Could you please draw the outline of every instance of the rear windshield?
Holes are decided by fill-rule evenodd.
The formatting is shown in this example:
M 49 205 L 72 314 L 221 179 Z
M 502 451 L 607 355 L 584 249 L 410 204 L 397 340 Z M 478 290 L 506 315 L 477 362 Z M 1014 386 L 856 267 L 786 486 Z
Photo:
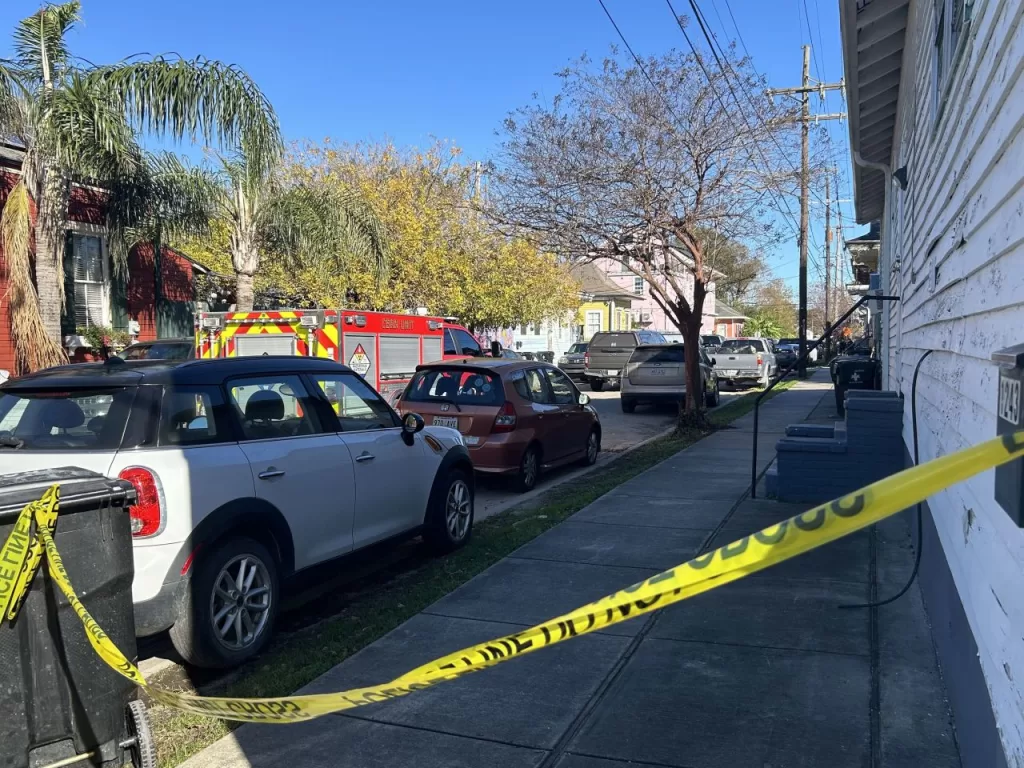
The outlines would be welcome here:
M 602 333 L 594 336 L 590 342 L 590 347 L 603 349 L 614 348 L 631 348 L 637 345 L 636 338 L 633 333 Z
M 502 405 L 505 400 L 503 385 L 499 378 L 489 373 L 459 369 L 433 369 L 418 372 L 410 382 L 402 397 L 405 402 L 425 402 L 454 403 L 460 405 Z
M 722 343 L 718 351 L 725 352 L 730 352 L 736 354 L 753 354 L 765 351 L 763 343 L 759 340 L 730 339 Z
M 680 363 L 684 362 L 684 347 L 680 344 L 676 344 L 668 348 L 646 348 L 640 347 L 635 350 L 629 360 L 630 363 Z
M 18 392 L 6 391 L 0 394 L 0 451 L 10 449 L 68 451 L 114 450 L 119 447 L 136 389 L 120 387 L 85 390 Z
M 140 345 L 130 346 L 117 355 L 126 360 L 176 360 L 194 357 L 194 349 L 192 344 L 177 342 L 175 343 L 156 343 L 148 345 Z

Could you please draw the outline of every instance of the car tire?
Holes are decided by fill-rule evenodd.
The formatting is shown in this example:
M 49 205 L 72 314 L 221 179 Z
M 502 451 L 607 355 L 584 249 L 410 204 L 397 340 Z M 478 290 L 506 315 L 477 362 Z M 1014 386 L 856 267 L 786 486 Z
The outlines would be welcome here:
M 600 436 L 599 432 L 596 428 L 592 428 L 588 435 L 584 455 L 580 462 L 582 466 L 591 466 L 596 463 L 600 449 Z
M 265 648 L 272 635 L 279 602 L 279 568 L 276 560 L 262 543 L 248 537 L 238 536 L 226 539 L 198 557 L 190 582 L 182 599 L 178 619 L 170 630 L 170 637 L 176 650 L 186 662 L 194 666 L 208 668 L 223 668 L 236 666 L 257 655 Z M 240 601 L 233 610 L 226 600 L 231 597 Z M 238 591 L 237 584 L 240 577 L 248 586 Z M 225 631 L 215 626 L 215 620 L 222 621 Z M 248 575 L 247 567 L 255 568 L 255 573 Z M 237 620 L 230 623 L 230 616 L 238 616 Z M 249 620 L 249 627 L 244 623 L 246 616 Z M 238 612 L 248 606 L 244 613 Z
M 436 485 L 425 522 L 424 539 L 432 551 L 441 555 L 455 550 L 465 545 L 471 539 L 474 516 L 474 494 L 470 475 L 465 469 L 455 468 L 450 470 L 444 480 Z
M 620 402 L 622 412 L 629 414 L 634 413 L 636 408 L 637 403 L 633 398 L 621 397 Z
M 718 382 L 716 379 L 713 390 L 709 393 L 705 392 L 705 400 L 707 407 L 715 407 L 719 405 L 720 401 L 720 387 Z
M 601 392 L 604 388 L 604 384 L 603 380 L 597 379 L 589 379 L 590 386 L 592 391 L 597 392 Z
M 518 492 L 525 493 L 534 489 L 539 481 L 541 472 L 541 460 L 540 453 L 536 445 L 530 445 L 524 452 L 520 462 L 519 469 L 515 477 L 515 487 Z

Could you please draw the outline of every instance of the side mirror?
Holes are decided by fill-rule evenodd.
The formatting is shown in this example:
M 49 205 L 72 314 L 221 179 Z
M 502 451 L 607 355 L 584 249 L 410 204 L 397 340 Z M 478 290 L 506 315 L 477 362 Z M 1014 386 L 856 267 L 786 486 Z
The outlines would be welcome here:
M 411 436 L 423 430 L 425 426 L 424 420 L 419 414 L 413 413 L 408 413 L 403 417 L 402 426 L 403 434 Z
M 497 358 L 501 356 L 502 348 L 500 342 L 496 340 L 492 340 L 490 347 L 491 351 L 491 357 Z
M 580 393 L 578 397 L 578 401 L 577 401 L 580 406 L 586 406 L 590 401 L 590 396 L 584 393 Z
M 717 365 L 717 361 L 715 357 L 711 357 L 710 360 L 712 366 L 713 366 Z

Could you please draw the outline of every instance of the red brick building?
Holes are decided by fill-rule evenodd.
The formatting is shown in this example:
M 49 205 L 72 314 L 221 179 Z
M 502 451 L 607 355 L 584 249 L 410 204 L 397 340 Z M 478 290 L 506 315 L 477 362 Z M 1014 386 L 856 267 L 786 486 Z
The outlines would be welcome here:
M 132 320 L 138 323 L 137 341 L 193 335 L 194 277 L 196 271 L 204 271 L 180 253 L 165 247 L 157 260 L 153 244 L 140 244 L 130 252 L 125 276 L 116 274 L 107 249 L 104 222 L 104 194 L 101 189 L 75 184 L 71 189 L 65 259 L 65 304 L 62 314 L 62 332 L 66 338 L 76 335 L 76 329 L 95 325 L 128 331 Z M 10 315 L 7 294 L 8 278 L 6 264 L 0 247 L 0 369 L 15 372 L 15 358 L 10 329 Z M 21 153 L 16 147 L 0 146 L 0 208 L 20 175 Z

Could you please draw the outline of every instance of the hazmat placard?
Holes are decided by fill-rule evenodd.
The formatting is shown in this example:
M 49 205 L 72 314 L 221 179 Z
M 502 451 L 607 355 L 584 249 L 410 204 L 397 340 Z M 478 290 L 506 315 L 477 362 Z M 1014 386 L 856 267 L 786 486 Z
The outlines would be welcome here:
M 358 344 L 355 350 L 349 359 L 347 365 L 354 371 L 362 376 L 366 375 L 370 369 L 371 365 L 370 359 L 363 348 L 362 344 Z

